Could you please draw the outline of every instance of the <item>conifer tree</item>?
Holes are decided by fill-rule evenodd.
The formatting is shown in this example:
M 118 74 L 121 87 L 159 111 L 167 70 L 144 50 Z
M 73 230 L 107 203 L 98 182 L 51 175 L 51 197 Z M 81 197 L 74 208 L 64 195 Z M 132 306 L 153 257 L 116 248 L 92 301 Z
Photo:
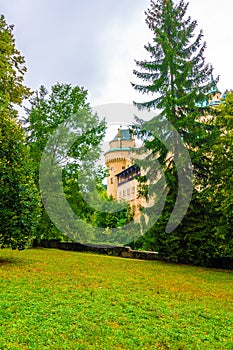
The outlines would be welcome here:
M 202 43 L 203 34 L 201 30 L 195 39 L 194 39 L 197 22 L 185 17 L 188 5 L 182 0 L 176 6 L 173 0 L 151 0 L 151 7 L 146 13 L 146 23 L 153 32 L 154 36 L 153 40 L 153 44 L 148 43 L 145 47 L 146 51 L 150 54 L 152 60 L 135 61 L 141 71 L 133 70 L 136 77 L 142 80 L 146 84 L 131 84 L 135 89 L 144 94 L 152 94 L 152 100 L 142 103 L 134 103 L 140 109 L 155 109 L 159 110 L 159 117 L 165 117 L 176 129 L 181 135 L 184 141 L 191 145 L 197 141 L 192 136 L 194 131 L 202 125 L 197 117 L 200 113 L 199 104 L 204 101 L 211 86 L 212 66 L 205 63 L 204 51 L 206 47 L 206 42 Z
M 140 109 L 154 110 L 157 115 L 149 122 L 140 125 L 139 136 L 148 135 L 148 130 L 156 130 L 160 137 L 145 138 L 145 146 L 152 151 L 150 155 L 152 163 L 155 156 L 160 163 L 166 179 L 166 202 L 164 210 L 156 224 L 144 238 L 144 247 L 157 249 L 163 255 L 176 258 L 185 254 L 184 251 L 190 243 L 191 236 L 184 235 L 185 228 L 180 226 L 173 232 L 169 234 L 165 233 L 166 226 L 180 190 L 179 186 L 177 164 L 180 157 L 178 136 L 189 153 L 192 161 L 192 168 L 194 175 L 194 188 L 193 199 L 190 206 L 186 225 L 192 231 L 194 226 L 198 227 L 196 231 L 200 232 L 200 223 L 195 220 L 200 208 L 200 198 L 198 190 L 206 188 L 209 177 L 211 153 L 211 146 L 213 139 L 212 126 L 203 122 L 202 116 L 209 113 L 203 110 L 202 106 L 211 87 L 216 81 L 211 82 L 211 78 L 213 69 L 211 65 L 206 64 L 204 55 L 206 44 L 203 40 L 203 33 L 196 34 L 197 22 L 192 20 L 187 14 L 188 3 L 181 0 L 177 3 L 172 0 L 152 0 L 149 8 L 146 12 L 146 23 L 153 34 L 153 42 L 144 46 L 150 56 L 150 60 L 136 61 L 138 69 L 133 72 L 141 83 L 132 83 L 133 87 L 142 94 L 147 94 L 153 97 L 146 102 L 134 104 Z M 168 150 L 165 140 L 172 141 L 173 148 Z M 172 125 L 178 133 L 166 129 L 166 125 Z M 153 181 L 148 170 L 147 178 Z M 188 243 L 184 242 L 187 237 Z M 185 192 L 183 196 L 185 201 Z M 197 240 L 201 238 L 196 236 Z

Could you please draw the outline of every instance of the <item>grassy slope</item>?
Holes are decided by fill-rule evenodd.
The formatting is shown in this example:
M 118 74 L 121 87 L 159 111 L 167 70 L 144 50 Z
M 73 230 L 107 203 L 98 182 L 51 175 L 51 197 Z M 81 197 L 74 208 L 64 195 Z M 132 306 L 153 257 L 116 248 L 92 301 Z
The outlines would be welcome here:
M 21 252 L 6 250 L 0 251 L 0 280 L 1 284 L 0 313 L 0 349 L 94 349 L 141 349 L 233 349 L 232 331 L 233 327 L 233 273 L 188 266 L 169 265 L 165 263 L 140 261 L 80 253 L 41 249 L 34 249 Z

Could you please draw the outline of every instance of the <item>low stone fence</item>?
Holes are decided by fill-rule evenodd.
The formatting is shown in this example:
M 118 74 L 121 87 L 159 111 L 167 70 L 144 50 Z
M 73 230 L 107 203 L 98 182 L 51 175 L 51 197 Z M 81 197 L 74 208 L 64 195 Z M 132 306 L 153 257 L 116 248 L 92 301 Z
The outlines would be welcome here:
M 56 240 L 49 240 L 45 239 L 38 243 L 35 241 L 33 246 L 36 247 L 52 248 L 70 251 L 89 252 L 100 254 L 103 254 L 111 256 L 115 256 L 125 258 L 137 259 L 148 260 L 158 260 L 166 262 L 172 262 L 172 259 L 166 258 L 161 258 L 157 252 L 149 251 L 143 251 L 133 250 L 129 247 L 125 246 L 97 245 L 89 244 L 84 244 L 73 242 L 63 242 Z M 233 270 L 233 259 L 230 257 L 219 257 L 210 259 L 204 266 L 211 268 L 216 268 L 220 269 Z M 178 263 L 185 264 L 189 264 L 194 265 L 188 261 L 179 261 Z
M 101 254 L 105 254 L 111 256 L 116 256 L 126 258 L 136 259 L 149 260 L 158 260 L 158 252 L 132 250 L 130 247 L 124 246 L 97 245 L 88 244 L 84 244 L 72 242 L 61 242 L 57 240 L 50 240 L 44 239 L 39 244 L 35 243 L 34 246 L 48 248 L 58 249 L 71 251 L 88 252 L 96 253 Z

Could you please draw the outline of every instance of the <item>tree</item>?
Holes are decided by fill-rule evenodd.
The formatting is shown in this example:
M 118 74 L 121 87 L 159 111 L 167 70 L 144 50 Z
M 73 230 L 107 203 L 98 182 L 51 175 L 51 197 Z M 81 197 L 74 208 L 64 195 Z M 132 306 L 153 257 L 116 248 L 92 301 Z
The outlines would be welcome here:
M 117 212 L 114 212 L 115 202 L 113 196 L 107 197 L 106 190 L 101 193 L 102 198 L 105 200 L 101 206 L 100 204 L 99 210 L 95 210 L 91 218 L 92 223 L 94 226 L 103 228 L 102 232 L 97 235 L 96 239 L 96 243 L 115 244 L 113 245 L 120 244 L 125 244 L 125 242 L 132 242 L 132 237 L 134 232 L 127 227 L 127 231 L 120 228 L 130 223 L 133 219 L 134 215 L 134 209 L 128 204 L 121 210 Z M 113 228 L 119 228 L 115 233 L 109 231 Z M 135 226 L 133 228 L 135 231 Z
M 1 227 L 0 234 L 0 247 L 10 246 L 15 249 L 16 248 L 23 249 L 25 245 L 35 236 L 35 231 L 40 214 L 39 195 L 33 179 L 31 162 L 24 132 L 21 125 L 11 116 L 6 112 L 2 111 L 0 122 L 0 141 L 1 145 L 0 152 L 0 189 L 1 193 L 0 216 Z
M 23 81 L 26 70 L 24 58 L 16 48 L 13 33 L 13 25 L 8 26 L 3 15 L 1 15 L 0 20 L 0 46 L 1 44 L 0 57 L 1 66 L 0 73 L 0 104 L 2 108 L 10 109 L 13 114 L 17 116 L 17 112 L 13 108 L 13 104 L 21 105 L 22 101 L 29 96 L 30 91 L 27 87 L 23 85 Z
M 153 132 L 145 141 L 145 147 L 151 151 L 151 162 L 156 156 L 162 167 L 166 180 L 166 201 L 164 211 L 155 225 L 148 233 L 144 240 L 149 248 L 158 250 L 161 255 L 168 256 L 176 260 L 189 260 L 194 261 L 198 254 L 192 259 L 192 255 L 200 241 L 205 245 L 205 238 L 201 234 L 207 234 L 206 221 L 202 222 L 202 217 L 198 220 L 201 208 L 206 211 L 203 192 L 207 187 L 210 176 L 211 160 L 211 147 L 215 141 L 213 127 L 210 122 L 203 122 L 202 117 L 210 112 L 201 108 L 210 88 L 217 82 L 211 80 L 212 66 L 205 63 L 204 55 L 206 43 L 202 41 L 203 34 L 201 30 L 195 38 L 197 22 L 186 16 L 188 4 L 182 0 L 175 4 L 173 0 L 151 1 L 151 6 L 146 13 L 146 22 L 149 28 L 153 33 L 153 43 L 145 46 L 146 51 L 150 54 L 151 60 L 135 61 L 140 70 L 133 70 L 136 77 L 144 82 L 143 84 L 133 83 L 132 85 L 138 92 L 152 94 L 152 100 L 142 103 L 134 103 L 140 109 L 154 109 L 158 111 L 158 115 L 149 122 L 140 126 L 139 136 L 148 136 L 148 130 L 156 130 L 160 137 L 153 137 Z M 180 140 L 189 152 L 192 162 L 194 177 L 193 183 L 194 189 L 193 198 L 185 219 L 173 232 L 165 233 L 166 227 L 180 190 L 178 178 L 179 173 L 177 164 L 182 163 L 179 144 Z M 182 168 L 183 175 L 187 182 L 191 182 L 190 169 Z M 146 176 L 153 182 L 148 171 Z M 185 191 L 181 196 L 185 202 Z M 202 215 L 206 218 L 207 212 Z M 170 150 L 167 145 L 171 145 Z M 193 234 L 189 234 L 191 229 Z
M 220 256 L 229 256 L 233 257 L 233 250 L 232 252 L 233 240 L 232 230 L 233 224 L 233 190 L 232 192 L 233 184 L 232 166 L 233 158 L 233 92 L 227 92 L 226 97 L 215 112 L 215 118 L 213 122 L 217 125 L 219 132 L 216 142 L 213 148 L 213 169 L 210 183 L 211 185 L 209 191 L 210 192 L 209 197 L 213 205 L 212 209 L 215 220 L 215 224 L 214 231 L 217 244 L 216 249 L 216 253 Z
M 27 147 L 25 135 L 21 125 L 16 118 L 18 114 L 14 106 L 21 105 L 23 99 L 29 97 L 29 89 L 23 85 L 23 77 L 26 70 L 24 63 L 24 59 L 16 49 L 13 34 L 13 26 L 7 26 L 4 16 L 0 16 L 0 21 L 0 112 L 1 116 L 0 121 L 0 190 L 1 194 L 0 207 L 0 220 L 1 224 L 0 237 L 0 247 L 10 246 L 15 249 L 16 248 L 23 249 L 28 240 L 33 237 L 35 228 L 40 212 L 39 199 L 36 187 L 33 180 L 29 151 Z
M 188 4 L 185 4 L 183 0 L 176 6 L 172 0 L 159 0 L 157 1 L 151 1 L 151 7 L 146 14 L 146 23 L 153 32 L 154 35 L 153 44 L 148 44 L 145 48 L 151 57 L 152 61 L 136 61 L 136 63 L 141 69 L 140 71 L 134 70 L 136 77 L 148 83 L 141 85 L 132 83 L 132 86 L 138 91 L 144 94 L 152 93 L 154 98 L 150 101 L 142 103 L 134 103 L 138 108 L 155 109 L 159 109 L 159 114 L 157 118 L 160 124 L 165 119 L 171 123 L 180 134 L 184 143 L 188 146 L 190 151 L 197 146 L 197 137 L 200 145 L 202 138 L 202 132 L 206 130 L 206 125 L 199 121 L 200 111 L 199 104 L 206 99 L 206 95 L 211 87 L 210 83 L 212 72 L 212 67 L 205 63 L 204 52 L 207 43 L 201 43 L 203 35 L 201 31 L 195 40 L 191 41 L 193 37 L 197 22 L 185 17 Z M 160 160 L 163 161 L 167 158 L 168 149 L 161 152 L 162 145 L 157 140 L 153 140 L 151 147 L 160 151 Z M 146 146 L 150 146 L 149 141 Z
M 62 171 L 63 177 L 63 186 L 66 197 L 71 207 L 80 219 L 88 221 L 94 210 L 86 202 L 81 194 L 80 183 L 81 172 L 87 171 L 87 167 L 83 164 L 88 161 L 88 168 L 91 170 L 88 176 L 99 177 L 98 169 L 95 169 L 95 165 L 100 153 L 100 144 L 103 139 L 105 132 L 105 122 L 99 120 L 97 115 L 93 115 L 89 104 L 87 101 L 87 91 L 77 86 L 73 87 L 69 84 L 57 84 L 52 86 L 50 95 L 43 85 L 30 99 L 31 107 L 26 109 L 27 115 L 25 121 L 31 153 L 37 175 L 37 184 L 39 188 L 39 169 L 42 155 L 46 146 L 50 157 L 52 166 L 50 170 L 51 174 L 49 176 L 51 186 L 52 178 L 53 168 L 59 167 Z M 38 238 L 51 238 L 62 237 L 61 233 L 50 220 L 47 215 L 44 209 L 42 219 L 38 228 Z M 48 142 L 61 125 L 69 126 L 69 135 L 63 135 L 54 143 L 49 146 Z M 69 151 L 69 155 L 64 155 L 64 151 L 77 130 L 78 135 Z M 43 193 L 43 200 L 46 201 L 46 193 Z M 58 200 L 54 205 L 60 205 Z M 89 232 L 90 237 L 93 233 Z M 59 214 L 59 208 L 57 210 Z

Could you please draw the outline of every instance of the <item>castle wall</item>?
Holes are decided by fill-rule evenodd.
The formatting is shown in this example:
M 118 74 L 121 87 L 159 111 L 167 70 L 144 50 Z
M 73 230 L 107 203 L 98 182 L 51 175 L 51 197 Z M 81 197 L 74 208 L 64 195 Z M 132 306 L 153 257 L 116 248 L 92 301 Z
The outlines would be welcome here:
M 117 196 L 117 186 L 118 188 L 117 178 L 115 175 L 120 172 L 127 167 L 127 161 L 123 155 L 120 156 L 119 154 L 115 154 L 115 157 L 109 157 L 108 161 L 106 161 L 106 165 L 107 165 L 109 171 L 109 175 L 107 179 L 107 195 L 110 196 L 112 195 L 116 200 Z
M 135 139 L 122 139 L 118 138 L 117 140 L 112 140 L 109 144 L 110 150 L 105 153 L 105 163 L 109 171 L 109 175 L 107 179 L 107 194 L 108 196 L 112 195 L 117 200 L 117 190 L 118 184 L 116 175 L 131 165 L 131 149 L 135 147 Z
M 109 142 L 110 149 L 115 148 L 119 148 L 117 149 L 124 148 L 133 148 L 135 147 L 135 143 L 134 140 L 125 140 L 120 139 L 116 140 L 112 140 L 111 142 Z

